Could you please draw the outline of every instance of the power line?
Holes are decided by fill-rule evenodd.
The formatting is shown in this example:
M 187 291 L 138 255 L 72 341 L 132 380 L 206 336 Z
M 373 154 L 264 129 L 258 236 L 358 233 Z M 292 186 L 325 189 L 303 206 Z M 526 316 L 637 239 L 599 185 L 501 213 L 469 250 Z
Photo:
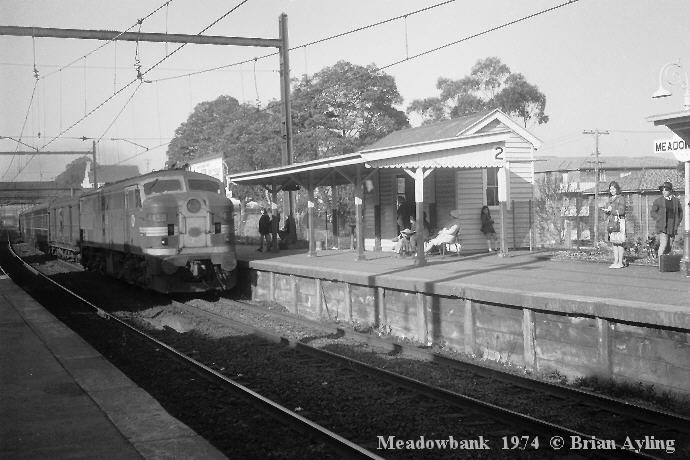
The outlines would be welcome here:
M 290 51 L 310 46 L 365 30 L 375 27 L 403 18 L 410 16 L 441 6 L 454 2 L 456 0 L 449 0 L 440 3 L 381 21 L 340 33 L 289 48 Z M 211 68 L 204 69 L 189 73 L 152 80 L 155 82 L 163 81 L 192 76 L 214 71 L 222 70 L 274 56 L 280 53 L 277 52 L 271 53 L 237 62 L 223 65 Z
M 137 22 L 132 25 L 125 30 L 119 33 L 114 37 L 106 42 L 100 45 L 93 50 L 86 54 L 72 61 L 66 65 L 61 67 L 54 71 L 49 73 L 41 78 L 46 78 L 71 66 L 83 59 L 85 59 L 92 54 L 93 54 L 109 44 L 117 40 L 120 36 L 136 27 L 141 25 L 143 22 L 161 9 L 166 6 L 174 0 L 169 0 L 142 18 L 137 20 Z
M 38 83 L 38 79 L 35 80 L 30 99 L 20 133 L 15 151 L 19 150 L 19 144 L 27 145 L 21 142 L 21 141 L 31 108 L 33 103 L 33 99 L 35 94 Z M 13 156 L 10 160 L 9 164 L 5 171 L 2 175 L 2 177 L 5 177 L 9 171 L 16 156 Z
M 98 105 L 74 123 L 54 137 L 39 149 L 43 149 L 67 132 L 87 118 L 116 96 L 138 80 L 142 80 L 142 77 L 166 60 L 187 44 L 184 43 L 169 53 L 145 71 L 140 73 L 137 77 L 128 83 Z M 195 35 L 200 35 L 243 5 L 250 0 L 244 0 L 221 16 Z M 29 159 L 22 169 L 14 176 L 13 181 L 22 172 L 35 157 L 38 152 L 31 157 Z
M 463 38 L 417 54 L 378 68 L 379 71 L 426 55 L 460 43 L 507 27 L 527 20 L 546 13 L 577 2 L 578 0 L 569 0 L 568 2 L 560 4 L 514 20 L 491 28 L 483 31 Z
M 598 225 L 599 227 L 598 212 L 599 208 L 598 201 L 599 181 L 600 183 L 599 170 L 599 135 L 606 135 L 610 134 L 609 131 L 600 131 L 596 128 L 595 130 L 583 131 L 583 134 L 588 135 L 593 135 L 595 138 L 595 145 L 594 178 L 595 185 L 594 202 L 594 244 L 598 244 Z

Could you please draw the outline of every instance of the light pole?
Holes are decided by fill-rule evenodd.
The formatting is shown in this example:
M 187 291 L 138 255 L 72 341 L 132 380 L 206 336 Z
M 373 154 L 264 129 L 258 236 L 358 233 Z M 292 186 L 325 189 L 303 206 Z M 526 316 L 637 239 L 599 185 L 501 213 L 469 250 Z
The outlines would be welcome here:
M 676 63 L 667 63 L 661 68 L 659 76 L 659 88 L 652 96 L 652 98 L 661 98 L 673 95 L 666 87 L 664 83 L 668 85 L 679 85 L 684 91 L 682 111 L 690 113 L 690 87 L 688 78 L 688 74 L 678 62 Z M 681 263 L 681 269 L 686 276 L 690 276 L 690 155 L 681 153 L 676 155 L 677 159 L 684 162 L 684 196 L 685 202 L 683 218 L 684 224 L 684 248 L 683 257 Z
M 671 96 L 672 94 L 666 87 L 666 85 L 679 85 L 680 87 L 685 89 L 684 96 L 684 100 L 682 110 L 686 111 L 690 110 L 690 89 L 688 75 L 679 62 L 674 63 L 667 63 L 660 69 L 659 78 L 659 87 L 656 92 L 652 95 L 652 98 L 661 98 Z

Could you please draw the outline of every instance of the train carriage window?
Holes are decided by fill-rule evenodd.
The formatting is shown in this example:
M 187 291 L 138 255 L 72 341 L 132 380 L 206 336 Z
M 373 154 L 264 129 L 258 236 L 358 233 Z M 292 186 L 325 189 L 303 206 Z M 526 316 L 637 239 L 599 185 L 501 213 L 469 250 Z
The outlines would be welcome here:
M 188 179 L 189 191 L 205 191 L 220 194 L 220 183 L 214 181 L 203 179 Z
M 155 179 L 155 180 L 148 182 L 144 184 L 144 193 L 148 195 L 156 193 L 162 193 L 174 191 L 182 191 L 182 182 L 178 179 Z

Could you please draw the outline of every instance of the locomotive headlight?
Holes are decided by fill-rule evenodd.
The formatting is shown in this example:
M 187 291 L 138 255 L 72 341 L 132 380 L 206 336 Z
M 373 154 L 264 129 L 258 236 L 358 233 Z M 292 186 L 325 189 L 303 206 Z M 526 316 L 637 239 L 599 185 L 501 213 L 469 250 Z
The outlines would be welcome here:
M 163 237 L 162 239 L 161 237 L 161 245 L 163 246 L 167 246 L 168 242 L 168 238 L 167 237 Z
M 201 204 L 199 200 L 192 198 L 187 203 L 187 210 L 191 213 L 195 213 L 199 212 L 201 208 Z
M 167 214 L 165 213 L 151 213 L 147 214 L 147 219 L 154 222 L 165 222 L 167 219 Z

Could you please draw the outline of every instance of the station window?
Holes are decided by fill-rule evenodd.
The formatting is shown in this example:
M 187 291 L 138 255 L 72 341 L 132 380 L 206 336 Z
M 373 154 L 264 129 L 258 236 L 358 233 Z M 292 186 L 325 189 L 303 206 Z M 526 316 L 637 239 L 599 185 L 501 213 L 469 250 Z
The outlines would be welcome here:
M 498 172 L 499 168 L 495 167 L 486 168 L 485 190 L 486 200 L 486 205 L 491 206 L 499 206 L 498 183 Z

